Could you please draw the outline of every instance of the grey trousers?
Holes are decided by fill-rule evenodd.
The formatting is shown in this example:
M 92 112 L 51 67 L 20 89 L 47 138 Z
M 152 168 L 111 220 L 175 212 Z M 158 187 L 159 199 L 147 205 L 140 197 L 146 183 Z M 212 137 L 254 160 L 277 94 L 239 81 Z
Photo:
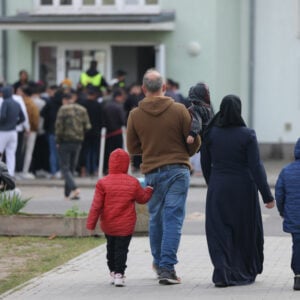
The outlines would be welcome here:
M 74 172 L 77 165 L 79 155 L 81 147 L 81 142 L 62 142 L 59 146 L 58 151 L 60 163 L 61 172 L 62 172 L 65 182 L 64 194 L 66 198 L 67 197 L 70 196 L 71 191 L 75 190 L 77 187 L 73 177 Z

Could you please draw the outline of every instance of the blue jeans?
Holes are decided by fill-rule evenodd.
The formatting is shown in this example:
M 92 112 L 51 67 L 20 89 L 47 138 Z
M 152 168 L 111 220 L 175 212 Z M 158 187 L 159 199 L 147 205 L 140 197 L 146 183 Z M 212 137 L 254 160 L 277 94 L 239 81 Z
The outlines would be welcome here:
M 146 183 L 154 187 L 153 195 L 148 203 L 149 215 L 149 231 L 150 245 L 153 258 L 153 263 L 161 268 L 170 270 L 174 270 L 174 265 L 178 262 L 177 257 L 177 253 L 181 236 L 181 231 L 185 215 L 185 205 L 189 186 L 190 174 L 189 168 L 186 166 L 177 164 L 164 166 L 156 171 L 145 175 Z
M 293 245 L 292 252 L 292 256 L 291 267 L 295 275 L 300 275 L 300 233 L 292 233 Z
M 48 140 L 49 150 L 49 164 L 50 172 L 53 176 L 59 169 L 59 161 L 57 148 L 56 144 L 55 135 L 53 134 L 48 134 L 47 136 Z
M 98 167 L 99 149 L 99 138 L 97 137 L 90 137 L 85 139 L 84 146 L 86 147 L 85 151 L 86 149 L 86 165 L 87 173 L 90 175 L 94 175 L 96 172 Z

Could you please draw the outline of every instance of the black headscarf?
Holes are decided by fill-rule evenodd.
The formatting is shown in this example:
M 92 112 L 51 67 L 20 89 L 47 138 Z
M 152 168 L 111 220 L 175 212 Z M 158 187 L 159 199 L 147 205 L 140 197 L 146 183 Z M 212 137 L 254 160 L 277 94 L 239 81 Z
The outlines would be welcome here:
M 234 95 L 228 95 L 223 98 L 223 99 L 220 106 L 220 110 L 218 114 L 219 114 L 215 124 L 215 126 L 221 127 L 242 126 L 246 126 L 246 125 L 241 115 L 241 102 L 240 98 Z
M 246 126 L 246 124 L 243 119 L 241 115 L 241 101 L 239 97 L 234 95 L 228 95 L 223 98 L 221 103 L 219 112 L 218 112 L 207 126 L 205 134 L 207 134 L 209 131 L 213 126 L 222 127 L 235 127 Z

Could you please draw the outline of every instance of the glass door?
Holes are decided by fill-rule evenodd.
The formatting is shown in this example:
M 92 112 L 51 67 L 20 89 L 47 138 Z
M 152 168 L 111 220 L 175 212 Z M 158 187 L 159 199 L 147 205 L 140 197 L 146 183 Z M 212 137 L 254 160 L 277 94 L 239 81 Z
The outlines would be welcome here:
M 36 80 L 42 80 L 47 86 L 55 84 L 59 85 L 65 78 L 69 78 L 72 82 L 74 88 L 76 88 L 80 78 L 80 74 L 88 69 L 92 60 L 96 60 L 98 63 L 98 71 L 109 79 L 111 75 L 110 47 L 106 45 L 102 45 L 91 43 L 86 43 L 79 48 L 77 43 L 67 43 L 69 44 L 61 43 L 57 43 L 53 44 L 39 44 L 36 49 L 37 53 L 36 72 Z

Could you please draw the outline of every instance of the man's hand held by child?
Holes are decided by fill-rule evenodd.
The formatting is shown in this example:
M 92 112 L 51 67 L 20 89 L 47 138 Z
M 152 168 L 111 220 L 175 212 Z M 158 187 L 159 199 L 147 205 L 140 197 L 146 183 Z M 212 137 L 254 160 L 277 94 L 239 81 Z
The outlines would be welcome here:
M 275 200 L 272 200 L 274 201 L 265 204 L 265 207 L 269 209 L 272 209 L 275 205 Z
M 187 137 L 186 143 L 187 141 L 187 144 L 193 144 L 194 142 L 194 137 L 190 135 Z

